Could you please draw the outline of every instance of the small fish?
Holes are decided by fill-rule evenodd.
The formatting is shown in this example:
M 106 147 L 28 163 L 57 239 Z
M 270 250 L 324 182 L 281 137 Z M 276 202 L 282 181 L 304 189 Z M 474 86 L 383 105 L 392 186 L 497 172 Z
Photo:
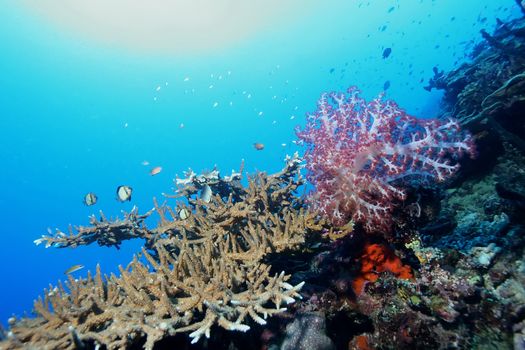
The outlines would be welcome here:
M 390 87 L 390 81 L 388 80 L 386 81 L 385 82 L 383 88 L 384 92 L 385 91 Z
M 150 175 L 153 176 L 158 174 L 162 171 L 162 167 L 158 166 L 150 170 Z
M 383 59 L 385 59 L 389 57 L 392 51 L 393 50 L 389 47 L 384 49 L 382 55 Z
M 70 274 L 84 268 L 84 265 L 78 264 L 72 266 L 63 273 L 66 274 Z
M 254 143 L 253 145 L 255 149 L 259 151 L 264 149 L 265 145 L 262 143 Z
M 211 201 L 212 191 L 209 185 L 205 185 L 205 186 L 202 190 L 200 195 L 200 199 L 207 203 L 208 203 Z
M 179 210 L 178 215 L 181 220 L 185 220 L 189 217 L 190 213 L 189 212 L 186 208 L 183 208 Z
M 146 166 L 148 166 L 150 164 L 149 161 L 145 160 L 142 162 L 141 161 L 141 165 Z
M 90 192 L 84 196 L 84 198 L 83 202 L 86 206 L 90 206 L 96 204 L 98 198 L 94 193 Z
M 131 199 L 132 191 L 133 191 L 131 187 L 130 186 L 122 185 L 120 187 L 119 185 L 116 192 L 117 196 L 117 200 L 121 202 L 130 201 Z

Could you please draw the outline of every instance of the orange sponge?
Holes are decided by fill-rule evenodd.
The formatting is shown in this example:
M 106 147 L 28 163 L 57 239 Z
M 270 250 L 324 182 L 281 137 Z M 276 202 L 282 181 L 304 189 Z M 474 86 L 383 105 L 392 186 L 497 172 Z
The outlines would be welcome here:
M 352 285 L 355 293 L 357 296 L 361 293 L 366 282 L 373 282 L 377 280 L 381 272 L 388 271 L 395 275 L 397 278 L 408 279 L 413 278 L 412 269 L 407 265 L 403 265 L 399 257 L 396 256 L 387 246 L 380 244 L 374 244 L 366 243 L 361 259 L 361 266 L 360 273 L 354 280 Z

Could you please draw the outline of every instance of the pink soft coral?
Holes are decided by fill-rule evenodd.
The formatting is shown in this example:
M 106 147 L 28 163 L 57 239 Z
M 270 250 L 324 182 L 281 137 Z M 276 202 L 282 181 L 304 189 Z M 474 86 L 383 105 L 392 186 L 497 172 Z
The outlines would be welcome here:
M 339 93 L 323 94 L 318 102 L 318 110 L 307 118 L 307 124 L 303 130 L 298 130 L 297 135 L 307 148 L 304 156 L 307 164 L 307 179 L 316 187 L 310 198 L 312 206 L 336 225 L 344 225 L 351 219 L 362 224 L 367 231 L 381 230 L 389 231 L 391 226 L 393 201 L 405 199 L 405 192 L 399 186 L 400 179 L 410 176 L 422 181 L 432 179 L 443 181 L 457 170 L 459 166 L 455 161 L 463 152 L 474 155 L 474 147 L 471 137 L 460 132 L 459 124 L 455 120 L 417 119 L 408 115 L 392 101 L 382 99 L 383 94 L 368 103 L 359 96 L 359 89 L 351 87 L 347 94 Z

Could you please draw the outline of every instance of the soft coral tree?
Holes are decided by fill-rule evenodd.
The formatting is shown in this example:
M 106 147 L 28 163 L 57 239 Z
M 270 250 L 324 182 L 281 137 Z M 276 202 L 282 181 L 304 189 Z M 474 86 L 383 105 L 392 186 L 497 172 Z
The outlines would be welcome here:
M 420 119 L 407 115 L 395 102 L 383 99 L 383 94 L 369 102 L 360 97 L 358 88 L 352 87 L 346 93 L 323 94 L 318 102 L 318 108 L 314 113 L 307 116 L 307 123 L 304 129 L 297 129 L 298 138 L 306 145 L 305 157 L 307 172 L 307 178 L 315 188 L 310 197 L 311 206 L 327 217 L 336 225 L 344 225 L 351 219 L 362 224 L 367 231 L 381 230 L 388 231 L 391 227 L 393 203 L 405 198 L 405 192 L 399 184 L 402 178 L 414 177 L 422 181 L 432 179 L 443 181 L 458 169 L 457 158 L 464 153 L 474 154 L 474 148 L 471 136 L 461 132 L 458 123 L 454 120 Z

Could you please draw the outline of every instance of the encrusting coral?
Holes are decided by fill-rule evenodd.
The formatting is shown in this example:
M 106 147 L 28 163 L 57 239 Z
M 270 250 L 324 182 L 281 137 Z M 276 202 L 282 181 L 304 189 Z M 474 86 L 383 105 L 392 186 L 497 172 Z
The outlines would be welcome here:
M 141 216 L 135 209 L 122 220 L 91 219 L 91 227 L 81 227 L 67 235 L 58 230 L 55 236 L 44 236 L 35 242 L 62 248 L 97 242 L 101 245 L 118 245 L 122 240 L 138 237 L 145 238 L 147 244 L 127 267 L 119 267 L 120 275 L 103 276 L 98 266 L 95 274 L 77 280 L 69 276 L 68 281 L 49 288 L 34 304 L 37 318 L 10 319 L 10 328 L 6 342 L 0 342 L 0 349 L 14 349 L 26 344 L 41 349 L 71 349 L 89 346 L 117 349 L 140 345 L 149 350 L 163 338 L 187 331 L 195 344 L 202 336 L 209 337 L 211 328 L 216 325 L 229 330 L 245 331 L 249 329 L 247 316 L 259 324 L 265 324 L 266 317 L 286 310 L 285 305 L 295 302 L 303 283 L 294 286 L 288 283 L 289 276 L 283 272 L 272 274 L 269 265 L 263 260 L 268 254 L 301 247 L 310 233 L 321 232 L 314 215 L 306 212 L 300 199 L 292 194 L 302 184 L 300 158 L 296 155 L 286 158 L 286 167 L 274 176 L 260 173 L 250 179 L 247 189 L 240 184 L 240 173 L 223 180 L 216 171 L 214 178 L 193 176 L 182 182 L 179 178 L 176 196 L 185 195 L 188 204 L 178 203 L 178 210 L 155 202 L 155 209 Z M 149 230 L 143 220 L 154 211 L 160 216 L 160 223 L 156 228 Z M 204 186 L 209 186 L 214 195 L 207 201 L 197 196 Z

